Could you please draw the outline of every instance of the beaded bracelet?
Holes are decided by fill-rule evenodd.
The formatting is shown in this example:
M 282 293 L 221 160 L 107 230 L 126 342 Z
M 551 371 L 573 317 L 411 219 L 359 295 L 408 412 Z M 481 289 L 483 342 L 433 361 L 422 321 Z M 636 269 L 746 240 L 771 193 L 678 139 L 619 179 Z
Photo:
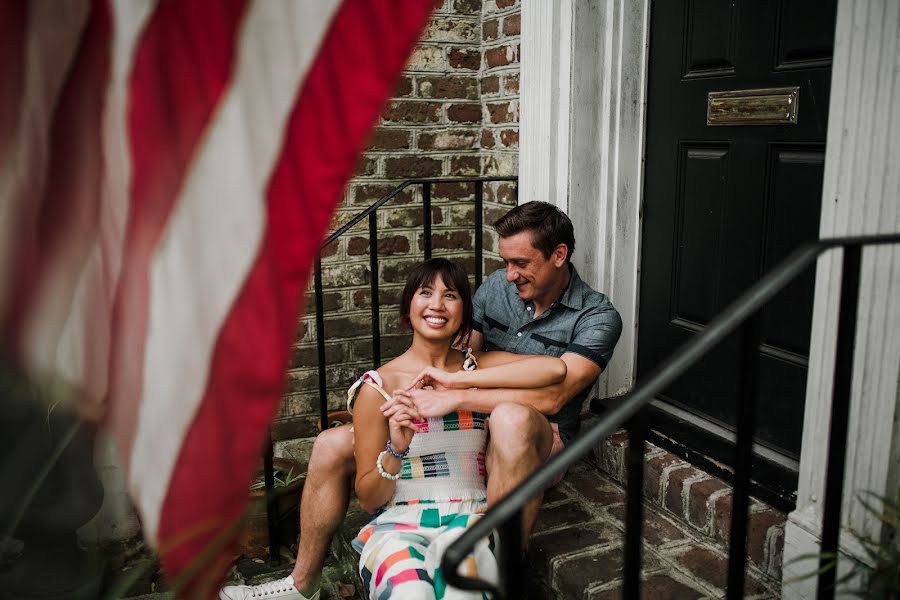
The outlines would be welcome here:
M 392 481 L 396 481 L 400 479 L 402 470 L 396 474 L 391 474 L 385 471 L 382 462 L 383 458 L 389 453 L 385 450 L 380 452 L 376 461 L 376 467 L 378 472 L 380 476 L 384 478 Z
M 409 445 L 405 451 L 399 453 L 393 450 L 390 439 L 388 439 L 386 443 L 386 451 L 394 457 L 400 459 L 406 458 L 409 453 Z

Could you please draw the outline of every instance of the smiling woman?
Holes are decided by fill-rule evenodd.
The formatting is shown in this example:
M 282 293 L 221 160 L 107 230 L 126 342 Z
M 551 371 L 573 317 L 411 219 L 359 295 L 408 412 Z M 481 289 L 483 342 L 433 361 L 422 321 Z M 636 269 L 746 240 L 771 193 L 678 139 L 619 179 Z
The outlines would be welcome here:
M 454 344 L 465 347 L 471 331 L 472 301 L 466 272 L 458 265 L 445 259 L 432 259 L 413 268 L 402 294 L 401 322 L 414 332 L 410 349 L 376 371 L 367 372 L 350 391 L 355 428 L 356 490 L 361 506 L 370 512 L 383 509 L 378 517 L 362 529 L 353 544 L 361 553 L 360 572 L 372 598 L 478 598 L 482 596 L 447 587 L 438 567 L 443 550 L 486 510 L 485 450 L 487 433 L 485 413 L 451 409 L 438 416 L 421 418 L 405 390 L 422 385 L 451 388 L 484 387 L 544 387 L 560 382 L 566 375 L 565 362 L 548 356 L 522 356 L 501 352 L 477 354 L 453 349 Z M 497 567 L 488 538 L 480 543 L 467 563 L 468 575 L 496 580 Z M 479 360 L 490 367 L 476 370 Z M 384 388 L 397 390 L 390 395 Z

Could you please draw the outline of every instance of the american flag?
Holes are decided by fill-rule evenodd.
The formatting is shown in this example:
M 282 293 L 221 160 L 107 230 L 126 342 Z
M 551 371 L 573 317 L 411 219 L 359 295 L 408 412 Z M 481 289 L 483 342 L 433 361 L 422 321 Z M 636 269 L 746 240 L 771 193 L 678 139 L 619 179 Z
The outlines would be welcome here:
M 115 440 L 146 537 L 158 550 L 168 577 L 189 580 L 186 595 L 207 596 L 214 592 L 230 560 L 234 525 L 246 508 L 247 489 L 267 428 L 277 408 L 288 357 L 312 260 L 370 129 L 427 20 L 435 0 L 5 0 L 0 3 L 0 328 L 6 351 L 34 378 L 61 382 L 77 393 L 83 413 L 96 414 Z

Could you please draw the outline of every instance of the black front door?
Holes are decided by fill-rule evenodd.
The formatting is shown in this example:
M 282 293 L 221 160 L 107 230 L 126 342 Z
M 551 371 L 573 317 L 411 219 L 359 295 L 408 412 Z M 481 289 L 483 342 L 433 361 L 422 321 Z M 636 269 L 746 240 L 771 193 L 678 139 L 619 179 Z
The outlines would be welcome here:
M 660 0 L 652 2 L 638 348 L 638 380 L 700 330 L 720 311 L 797 246 L 818 237 L 836 0 Z M 814 274 L 810 271 L 764 313 L 757 440 L 787 456 L 799 456 L 812 310 Z M 727 342 L 666 392 L 663 399 L 708 421 L 733 429 L 738 391 L 739 359 L 736 339 Z M 761 124 L 759 120 L 789 121 L 779 111 L 796 108 L 795 123 Z M 737 98 L 714 99 L 709 115 L 710 93 L 738 91 Z

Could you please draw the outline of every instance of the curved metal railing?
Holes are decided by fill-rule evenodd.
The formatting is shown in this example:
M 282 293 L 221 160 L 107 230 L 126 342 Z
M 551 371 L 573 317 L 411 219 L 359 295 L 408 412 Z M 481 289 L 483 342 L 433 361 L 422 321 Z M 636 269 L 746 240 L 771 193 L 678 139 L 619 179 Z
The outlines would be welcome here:
M 528 501 L 550 485 L 552 481 L 609 435 L 629 422 L 625 545 L 624 598 L 638 598 L 640 585 L 643 469 L 643 450 L 648 426 L 640 410 L 733 332 L 740 329 L 742 362 L 734 471 L 734 488 L 729 553 L 728 598 L 743 598 L 750 476 L 755 420 L 759 347 L 761 342 L 760 312 L 773 298 L 811 266 L 823 252 L 843 247 L 843 264 L 826 483 L 818 590 L 818 598 L 834 598 L 835 568 L 826 568 L 837 550 L 840 519 L 861 257 L 863 246 L 900 243 L 900 234 L 825 239 L 800 247 L 744 293 L 709 323 L 706 329 L 681 347 L 659 366 L 602 419 L 502 499 L 447 549 L 440 565 L 447 583 L 459 588 L 486 591 L 501 599 L 524 598 L 520 568 L 521 509 Z M 501 579 L 498 585 L 460 575 L 457 569 L 477 541 L 499 528 L 501 539 Z

